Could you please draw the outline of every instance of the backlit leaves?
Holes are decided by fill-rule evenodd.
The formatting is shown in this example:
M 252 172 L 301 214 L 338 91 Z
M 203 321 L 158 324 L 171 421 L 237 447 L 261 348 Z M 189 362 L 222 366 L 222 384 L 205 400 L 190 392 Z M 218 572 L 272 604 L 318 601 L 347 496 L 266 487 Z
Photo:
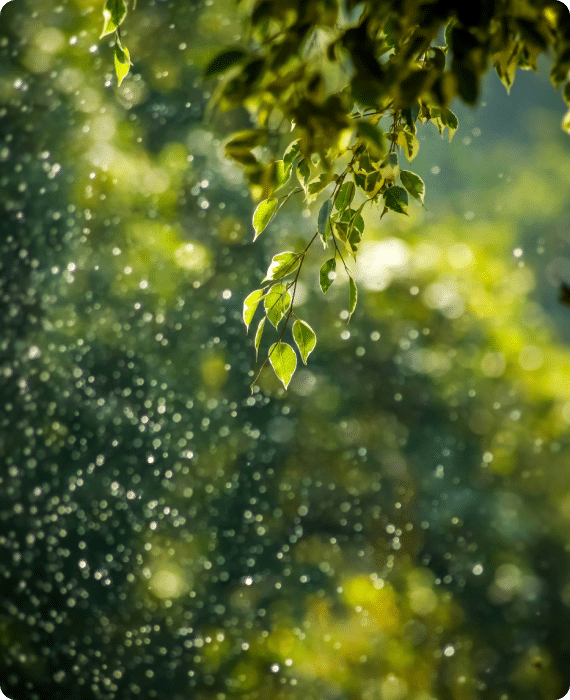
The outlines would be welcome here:
M 255 232 L 254 241 L 261 234 L 270 222 L 274 215 L 277 209 L 278 203 L 278 199 L 270 199 L 260 202 L 255 211 L 253 217 L 253 225 Z
M 104 24 L 100 39 L 116 31 L 123 21 L 127 13 L 127 8 L 124 0 L 107 0 L 103 10 Z
M 244 301 L 242 316 L 247 330 L 248 330 L 257 309 L 259 303 L 264 294 L 264 290 L 258 289 L 249 294 Z
M 301 256 L 292 252 L 287 251 L 278 254 L 273 257 L 263 282 L 276 280 L 289 274 L 295 270 L 299 265 Z
M 316 335 L 311 327 L 305 322 L 299 319 L 295 321 L 292 329 L 293 337 L 301 355 L 304 364 L 307 364 L 307 358 L 314 348 L 316 344 Z
M 297 363 L 296 355 L 293 349 L 289 344 L 283 342 L 279 342 L 272 345 L 269 351 L 269 359 L 276 374 L 283 384 L 286 390 L 295 371 Z
M 320 270 L 319 276 L 320 286 L 323 293 L 326 293 L 333 282 L 336 276 L 336 262 L 335 258 L 332 258 L 323 264 Z
M 403 148 L 408 161 L 411 162 L 416 156 L 419 150 L 419 142 L 416 136 L 412 133 L 401 130 L 398 134 L 396 143 Z
M 266 315 L 270 322 L 276 327 L 279 323 L 289 308 L 291 301 L 291 297 L 284 284 L 279 283 L 272 286 L 267 296 L 265 297 L 264 304 Z
M 128 73 L 131 66 L 129 50 L 117 39 L 114 50 L 114 61 L 117 78 L 117 83 L 119 87 Z

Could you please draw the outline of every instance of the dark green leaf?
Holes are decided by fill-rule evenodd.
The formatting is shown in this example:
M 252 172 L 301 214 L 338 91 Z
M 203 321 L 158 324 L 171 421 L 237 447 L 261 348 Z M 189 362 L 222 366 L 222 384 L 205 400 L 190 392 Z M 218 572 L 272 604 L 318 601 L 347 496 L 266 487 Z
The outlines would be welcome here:
M 323 265 L 320 270 L 320 286 L 323 292 L 326 293 L 333 282 L 336 275 L 336 262 L 335 258 L 331 258 L 330 260 L 326 261 Z
M 402 184 L 409 194 L 424 204 L 425 185 L 423 180 L 416 174 L 410 171 L 404 170 L 400 170 L 400 177 Z
M 351 182 L 345 182 L 341 187 L 336 197 L 335 202 L 335 207 L 338 211 L 342 212 L 346 207 L 350 206 L 355 194 L 355 186 L 354 182 L 350 181 Z
M 223 72 L 240 62 L 248 55 L 243 50 L 237 49 L 230 49 L 218 54 L 210 63 L 207 67 L 204 73 L 204 78 L 210 78 Z
M 277 376 L 282 382 L 286 390 L 295 371 L 297 363 L 296 355 L 292 347 L 286 343 L 280 342 L 271 346 L 269 353 L 269 358 L 272 366 Z
M 329 221 L 329 217 L 332 206 L 332 202 L 331 199 L 327 199 L 322 205 L 319 212 L 318 217 L 318 232 L 325 246 L 327 241 L 327 235 L 330 231 Z
M 398 186 L 394 186 L 387 189 L 383 194 L 385 206 L 394 211 L 400 213 L 407 214 L 406 210 L 408 203 L 408 194 L 404 188 Z
M 301 355 L 304 364 L 307 364 L 307 358 L 314 348 L 316 344 L 316 335 L 311 327 L 305 322 L 299 319 L 295 321 L 292 329 L 293 337 Z

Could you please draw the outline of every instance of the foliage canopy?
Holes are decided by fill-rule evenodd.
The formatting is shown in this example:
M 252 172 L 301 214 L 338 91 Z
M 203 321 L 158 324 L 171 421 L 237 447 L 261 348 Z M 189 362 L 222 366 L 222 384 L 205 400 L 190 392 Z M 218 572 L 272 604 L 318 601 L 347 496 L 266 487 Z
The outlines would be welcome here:
M 368 204 L 378 206 L 380 218 L 390 211 L 407 216 L 410 196 L 424 206 L 425 186 L 421 176 L 400 166 L 402 157 L 411 163 L 419 152 L 418 127 L 430 122 L 450 141 L 458 127 L 458 119 L 449 107 L 454 97 L 475 106 L 480 95 L 482 78 L 492 66 L 509 92 L 518 69 L 536 71 L 539 54 L 548 53 L 552 60 L 550 76 L 555 89 L 563 85 L 563 98 L 570 107 L 570 16 L 565 6 L 555 0 L 513 0 L 458 3 L 448 1 L 393 0 L 386 2 L 345 0 L 256 0 L 249 9 L 248 42 L 223 49 L 206 67 L 204 79 L 219 79 L 212 100 L 213 109 L 228 110 L 246 107 L 255 128 L 232 133 L 225 146 L 226 155 L 242 167 L 257 206 L 253 215 L 254 240 L 258 238 L 292 196 L 301 193 L 307 206 L 321 199 L 316 225 L 301 250 L 275 253 L 261 287 L 249 295 L 243 305 L 243 320 L 248 328 L 262 299 L 264 312 L 279 334 L 257 376 L 269 361 L 286 387 L 297 365 L 294 350 L 282 340 L 294 312 L 298 283 L 305 259 L 316 239 L 333 252 L 320 269 L 320 287 L 325 294 L 335 279 L 338 260 L 349 279 L 348 319 L 355 312 L 358 291 L 347 264 L 348 255 L 355 259 L 364 233 L 363 208 Z M 106 0 L 103 35 L 116 32 L 115 63 L 119 84 L 128 72 L 129 52 L 121 42 L 120 27 L 126 16 L 125 0 Z M 296 319 L 292 335 L 304 362 L 316 343 L 316 336 L 306 321 Z M 262 318 L 254 338 L 257 353 L 266 322 Z M 562 127 L 570 133 L 570 110 L 563 119 Z M 310 329 L 310 351 L 305 334 L 295 328 Z

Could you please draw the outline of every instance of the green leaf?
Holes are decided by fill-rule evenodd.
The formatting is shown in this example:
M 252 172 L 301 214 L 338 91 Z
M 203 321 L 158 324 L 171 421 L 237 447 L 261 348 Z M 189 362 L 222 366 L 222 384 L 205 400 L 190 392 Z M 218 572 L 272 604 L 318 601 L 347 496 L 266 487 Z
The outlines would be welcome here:
M 290 306 L 291 300 L 290 294 L 286 290 L 286 285 L 279 283 L 272 286 L 264 301 L 264 305 L 267 317 L 269 320 L 276 328 Z
M 129 50 L 117 40 L 114 50 L 114 61 L 115 69 L 118 81 L 118 85 L 119 87 L 128 73 L 131 65 Z
M 425 186 L 424 181 L 416 174 L 410 171 L 404 170 L 400 170 L 400 177 L 402 184 L 409 194 L 424 204 Z
M 403 148 L 409 162 L 413 161 L 419 150 L 419 141 L 415 135 L 406 131 L 400 130 L 397 136 L 397 144 Z
M 336 276 L 336 258 L 332 258 L 323 264 L 320 270 L 320 286 L 323 293 L 326 293 L 333 282 Z
M 304 364 L 307 364 L 307 358 L 314 348 L 316 344 L 316 335 L 310 326 L 305 322 L 299 319 L 295 321 L 292 329 L 293 337 L 301 355 Z
M 349 321 L 356 307 L 357 303 L 357 288 L 356 284 L 351 276 L 349 275 Z
M 287 167 L 291 167 L 295 159 L 299 153 L 299 144 L 301 140 L 297 139 L 290 144 L 287 148 L 283 156 L 283 161 Z
M 350 206 L 355 194 L 355 186 L 354 182 L 350 181 L 343 184 L 340 189 L 336 197 L 335 202 L 335 207 L 338 211 L 342 212 L 346 207 Z
M 296 355 L 292 347 L 286 343 L 280 342 L 271 346 L 269 353 L 269 358 L 272 366 L 277 376 L 282 382 L 286 390 L 295 371 L 297 363 Z
M 441 120 L 448 129 L 449 139 L 450 143 L 458 127 L 458 120 L 455 114 L 450 110 L 444 107 L 441 111 Z
M 384 133 L 377 127 L 366 121 L 360 121 L 357 126 L 359 135 L 366 141 L 367 145 L 371 146 L 373 151 L 380 156 L 384 154 L 386 150 L 385 144 Z
M 310 168 L 305 158 L 298 163 L 296 170 L 296 174 L 300 184 L 301 184 L 307 193 L 307 182 L 310 176 Z
M 275 166 L 276 184 L 275 189 L 278 189 L 285 185 L 289 179 L 291 174 L 291 167 L 285 164 L 284 160 L 275 160 Z
M 244 301 L 243 306 L 243 319 L 247 329 L 248 330 L 259 303 L 264 294 L 264 290 L 258 289 L 249 294 Z
M 226 50 L 216 56 L 207 67 L 204 72 L 204 78 L 208 79 L 225 71 L 243 60 L 247 55 L 245 51 L 238 49 L 229 49 L 231 50 Z
M 408 203 L 408 194 L 404 188 L 397 186 L 393 186 L 386 190 L 383 195 L 385 206 L 394 211 L 400 213 L 407 214 L 406 210 Z
M 267 226 L 275 214 L 278 204 L 278 199 L 269 199 L 267 200 L 263 200 L 257 207 L 253 215 L 253 225 L 255 232 L 254 241 L 260 235 Z
M 318 221 L 317 228 L 319 235 L 320 235 L 324 245 L 326 246 L 327 236 L 330 232 L 329 219 L 330 212 L 332 207 L 332 203 L 331 199 L 327 199 L 322 205 L 319 212 L 318 217 Z
M 254 343 L 256 356 L 256 361 L 257 359 L 258 353 L 261 340 L 267 316 L 263 316 L 259 324 L 256 331 Z
M 315 179 L 308 184 L 308 194 L 314 197 L 328 186 L 332 180 L 332 175 L 324 173 L 322 173 Z
M 289 274 L 295 270 L 299 265 L 301 256 L 302 255 L 287 251 L 278 254 L 273 257 L 263 282 L 268 281 L 276 280 Z
M 123 21 L 127 13 L 127 8 L 124 0 L 107 0 L 103 9 L 104 25 L 102 33 L 99 38 L 101 38 L 116 31 Z

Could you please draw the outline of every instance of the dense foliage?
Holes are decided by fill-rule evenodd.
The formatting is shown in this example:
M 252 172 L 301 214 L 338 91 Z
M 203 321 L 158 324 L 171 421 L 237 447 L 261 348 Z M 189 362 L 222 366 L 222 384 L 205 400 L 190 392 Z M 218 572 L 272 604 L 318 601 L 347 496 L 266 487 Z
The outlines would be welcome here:
M 551 81 L 556 89 L 563 85 L 563 97 L 570 107 L 570 15 L 566 6 L 556 0 L 457 3 L 448 1 L 396 0 L 389 2 L 350 0 L 256 0 L 251 8 L 247 44 L 224 49 L 206 68 L 205 77 L 225 76 L 212 99 L 216 109 L 228 110 L 247 106 L 256 127 L 233 134 L 225 146 L 226 154 L 244 168 L 254 200 L 261 200 L 252 218 L 256 239 L 293 195 L 303 194 L 306 206 L 321 198 L 316 227 L 300 249 L 274 254 L 263 282 L 244 302 L 243 319 L 248 329 L 262 300 L 264 313 L 254 334 L 256 355 L 268 319 L 278 335 L 267 357 L 286 388 L 298 364 L 294 349 L 282 340 L 291 317 L 295 317 L 291 333 L 304 363 L 317 342 L 314 330 L 294 312 L 298 279 L 312 244 L 320 238 L 325 249 L 332 249 L 319 271 L 320 287 L 325 294 L 336 277 L 337 264 L 349 278 L 349 319 L 357 304 L 357 287 L 343 256 L 356 257 L 364 232 L 363 208 L 368 204 L 381 207 L 380 219 L 390 210 L 406 216 L 410 196 L 424 205 L 425 185 L 421 176 L 400 166 L 403 155 L 410 163 L 419 152 L 418 125 L 432 122 L 443 136 L 447 128 L 450 142 L 459 124 L 449 105 L 455 96 L 471 106 L 479 101 L 481 80 L 492 64 L 508 92 L 513 84 L 517 68 L 536 71 L 539 54 L 552 50 Z M 129 55 L 120 40 L 120 28 L 127 11 L 124 0 L 106 0 L 103 36 L 116 32 L 115 57 L 119 85 L 129 68 Z M 280 159 L 275 154 L 284 135 L 294 132 Z M 570 110 L 562 122 L 570 134 Z

